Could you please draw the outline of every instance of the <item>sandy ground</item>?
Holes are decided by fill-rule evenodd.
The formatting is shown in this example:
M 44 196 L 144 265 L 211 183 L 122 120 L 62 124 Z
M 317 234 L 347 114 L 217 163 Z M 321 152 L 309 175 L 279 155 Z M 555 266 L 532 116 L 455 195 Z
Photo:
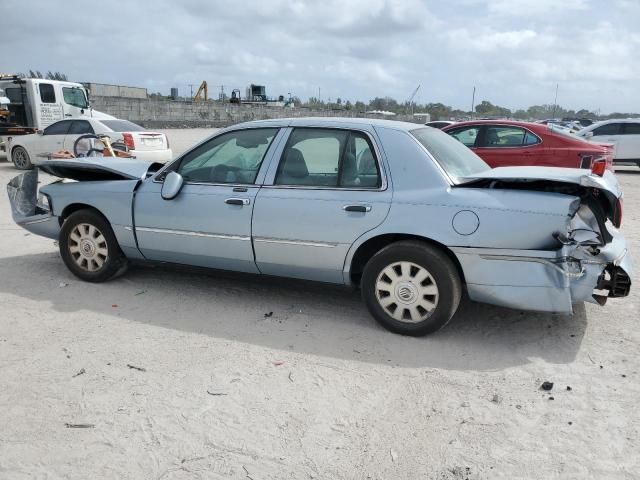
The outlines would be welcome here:
M 529 313 L 464 302 L 457 316 L 443 331 L 425 338 L 406 338 L 386 332 L 371 319 L 355 292 L 334 287 L 227 274 L 203 274 L 167 268 L 132 268 L 126 276 L 100 286 L 79 282 L 63 265 L 53 241 L 31 235 L 13 224 L 5 195 L 0 202 L 0 479 L 116 478 L 129 479 L 411 479 L 576 478 L 623 479 L 640 478 L 639 408 L 640 292 L 637 284 L 630 298 L 610 301 L 606 308 L 581 304 L 573 317 Z M 640 169 L 618 173 L 626 192 L 624 230 L 635 252 L 640 252 Z M 204 136 L 208 131 L 168 131 L 176 153 Z M 0 163 L 0 183 L 4 184 L 17 173 L 8 163 Z M 539 390 L 542 381 L 555 382 L 550 394 Z M 90 428 L 68 428 L 65 424 L 89 424 Z

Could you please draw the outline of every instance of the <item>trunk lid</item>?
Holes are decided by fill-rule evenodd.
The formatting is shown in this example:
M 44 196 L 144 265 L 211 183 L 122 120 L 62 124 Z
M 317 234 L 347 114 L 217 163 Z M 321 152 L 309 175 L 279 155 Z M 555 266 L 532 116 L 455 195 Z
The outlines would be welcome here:
M 139 151 L 145 151 L 164 150 L 168 148 L 166 136 L 162 133 L 143 131 L 130 132 L 133 138 L 135 147 L 134 150 Z
M 605 215 L 616 226 L 620 226 L 622 211 L 622 191 L 614 173 L 607 169 L 602 176 L 592 174 L 590 170 L 552 167 L 531 167 L 501 167 L 486 171 L 463 178 L 458 187 L 502 188 L 557 192 L 584 197 L 588 196 L 598 201 L 602 206 Z

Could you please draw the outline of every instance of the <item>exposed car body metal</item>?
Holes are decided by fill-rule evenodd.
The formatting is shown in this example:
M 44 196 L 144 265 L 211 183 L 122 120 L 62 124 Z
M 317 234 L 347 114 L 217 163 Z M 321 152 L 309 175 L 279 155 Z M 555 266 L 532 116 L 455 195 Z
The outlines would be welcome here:
M 408 236 L 432 242 L 448 250 L 457 259 L 470 299 L 520 309 L 569 313 L 578 301 L 600 302 L 594 291 L 604 286 L 615 292 L 610 280 L 616 275 L 631 277 L 633 268 L 626 241 L 611 222 L 622 194 L 614 175 L 608 171 L 600 178 L 587 170 L 546 167 L 508 167 L 488 170 L 454 181 L 439 162 L 438 156 L 418 142 L 409 132 L 421 126 L 392 121 L 316 118 L 256 121 L 218 131 L 213 137 L 241 129 L 279 127 L 253 185 L 214 184 L 187 184 L 193 198 L 180 193 L 175 200 L 160 201 L 161 179 L 180 159 L 162 168 L 147 162 L 105 158 L 95 160 L 43 162 L 38 168 L 51 174 L 81 181 L 52 183 L 39 189 L 49 199 L 50 211 L 37 209 L 37 173 L 29 172 L 13 179 L 8 186 L 14 221 L 33 233 L 57 239 L 63 217 L 79 204 L 97 209 L 109 221 L 122 251 L 130 259 L 146 259 L 347 284 L 358 281 L 353 268 L 355 258 L 371 241 L 394 236 Z M 293 127 L 351 129 L 366 133 L 374 144 L 383 181 L 378 189 L 307 187 L 281 187 L 274 182 L 280 156 Z M 230 205 L 209 215 L 193 214 L 194 198 L 208 198 L 213 203 L 230 199 L 231 188 L 240 188 L 243 205 Z M 604 196 L 608 218 L 596 222 L 575 191 Z M 344 211 L 349 204 L 363 207 L 357 212 Z

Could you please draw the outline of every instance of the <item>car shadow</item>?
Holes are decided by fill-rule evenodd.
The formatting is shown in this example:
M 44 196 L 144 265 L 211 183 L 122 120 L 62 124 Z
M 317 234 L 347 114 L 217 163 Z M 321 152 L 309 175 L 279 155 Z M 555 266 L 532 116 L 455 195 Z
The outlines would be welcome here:
M 55 251 L 46 253 L 0 258 L 0 270 L 8 275 L 0 284 L 0 291 L 34 301 L 50 303 L 52 309 L 60 313 L 86 311 L 115 316 L 137 322 L 258 345 L 279 350 L 403 367 L 430 367 L 455 370 L 494 370 L 527 363 L 534 357 L 553 363 L 569 363 L 576 357 L 588 321 L 584 306 L 579 305 L 574 316 L 523 312 L 486 305 L 464 300 L 452 321 L 440 332 L 421 338 L 406 337 L 387 332 L 370 317 L 356 291 L 335 286 L 268 277 L 212 272 L 188 271 L 171 267 L 132 267 L 126 275 L 103 284 L 84 283 L 70 274 Z

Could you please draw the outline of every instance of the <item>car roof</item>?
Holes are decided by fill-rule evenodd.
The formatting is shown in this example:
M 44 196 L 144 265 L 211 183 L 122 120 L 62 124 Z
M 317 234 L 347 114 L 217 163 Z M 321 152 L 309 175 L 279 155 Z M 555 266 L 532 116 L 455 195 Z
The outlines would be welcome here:
M 457 127 L 463 126 L 480 125 L 501 125 L 520 126 L 528 128 L 545 127 L 547 125 L 530 122 L 521 121 L 504 119 L 485 119 L 481 120 L 471 120 L 467 121 L 459 122 L 454 125 Z
M 234 125 L 231 129 L 239 128 L 258 127 L 286 127 L 290 126 L 295 127 L 333 127 L 337 126 L 350 127 L 380 127 L 405 131 L 413 130 L 425 126 L 421 123 L 415 123 L 391 120 L 355 117 L 299 117 L 297 118 L 290 118 L 259 120 L 247 122 Z

